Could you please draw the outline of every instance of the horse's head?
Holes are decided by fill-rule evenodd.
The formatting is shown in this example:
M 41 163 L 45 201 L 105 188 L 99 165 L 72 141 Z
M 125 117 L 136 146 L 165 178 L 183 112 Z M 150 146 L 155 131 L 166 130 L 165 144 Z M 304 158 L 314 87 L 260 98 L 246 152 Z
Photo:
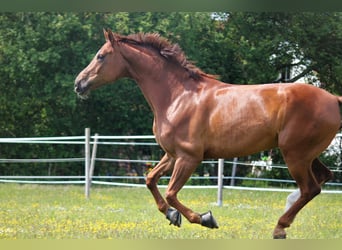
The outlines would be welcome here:
M 92 60 L 86 68 L 81 71 L 75 80 L 75 86 L 74 90 L 80 97 L 84 98 L 88 95 L 90 91 L 108 83 L 113 82 L 119 78 L 125 76 L 125 63 L 118 49 L 118 36 L 110 30 L 104 30 L 104 34 L 106 42 L 100 49 Z

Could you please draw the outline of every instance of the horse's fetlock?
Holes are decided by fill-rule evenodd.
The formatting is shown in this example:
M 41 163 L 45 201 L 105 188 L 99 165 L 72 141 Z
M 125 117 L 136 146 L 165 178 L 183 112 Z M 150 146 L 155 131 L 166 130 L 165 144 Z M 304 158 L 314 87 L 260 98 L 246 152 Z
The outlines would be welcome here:
M 282 229 L 290 227 L 290 225 L 292 221 L 291 221 L 288 219 L 282 218 L 282 217 L 278 220 L 278 224 L 277 227 Z
M 190 218 L 187 218 L 190 223 L 193 223 L 200 224 L 201 218 L 200 219 L 200 214 L 196 213 L 192 213 L 189 217 Z
M 164 205 L 158 206 L 158 210 L 163 213 L 166 214 L 169 207 L 167 204 L 162 204 Z

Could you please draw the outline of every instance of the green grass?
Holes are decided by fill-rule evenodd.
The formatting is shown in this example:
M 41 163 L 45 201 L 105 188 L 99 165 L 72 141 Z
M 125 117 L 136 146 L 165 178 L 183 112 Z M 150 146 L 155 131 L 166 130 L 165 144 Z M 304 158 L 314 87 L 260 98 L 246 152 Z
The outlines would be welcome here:
M 0 184 L 0 239 L 135 239 L 271 239 L 273 229 L 279 217 L 282 213 L 288 193 L 229 190 L 225 189 L 223 193 L 223 207 L 216 206 L 216 189 L 183 189 L 179 194 L 180 200 L 195 211 L 201 213 L 211 210 L 219 225 L 220 229 L 210 229 L 197 225 L 191 224 L 183 218 L 183 223 L 181 228 L 170 226 L 164 215 L 159 212 L 149 191 L 145 188 L 128 188 L 93 186 L 91 190 L 91 197 L 88 201 L 84 198 L 84 186 L 21 185 L 17 184 Z M 308 204 L 298 215 L 291 227 L 287 230 L 288 238 L 315 239 L 324 239 L 341 238 L 342 232 L 342 196 L 338 194 L 321 194 Z M 166 189 L 161 189 L 163 194 Z

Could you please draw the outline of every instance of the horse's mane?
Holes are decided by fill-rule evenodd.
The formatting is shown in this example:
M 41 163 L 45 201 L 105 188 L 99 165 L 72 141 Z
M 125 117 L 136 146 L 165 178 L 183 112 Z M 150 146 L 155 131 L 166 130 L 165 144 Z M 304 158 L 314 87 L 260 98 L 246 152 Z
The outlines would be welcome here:
M 130 44 L 133 44 L 155 49 L 158 51 L 161 56 L 171 61 L 179 64 L 189 73 L 190 77 L 196 80 L 200 80 L 204 77 L 214 78 L 215 80 L 219 76 L 207 74 L 197 67 L 190 61 L 186 57 L 186 56 L 178 44 L 172 44 L 166 39 L 162 37 L 157 33 L 138 33 L 126 36 L 120 36 L 119 41 Z

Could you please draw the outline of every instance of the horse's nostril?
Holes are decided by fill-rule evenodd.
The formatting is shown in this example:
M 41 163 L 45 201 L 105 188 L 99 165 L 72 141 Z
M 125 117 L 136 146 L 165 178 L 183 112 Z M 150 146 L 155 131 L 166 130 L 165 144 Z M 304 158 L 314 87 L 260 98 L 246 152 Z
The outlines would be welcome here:
M 74 89 L 77 93 L 79 89 L 79 84 L 75 83 L 74 85 Z
M 82 87 L 80 82 L 75 82 L 74 87 L 74 91 L 78 93 L 82 91 Z

